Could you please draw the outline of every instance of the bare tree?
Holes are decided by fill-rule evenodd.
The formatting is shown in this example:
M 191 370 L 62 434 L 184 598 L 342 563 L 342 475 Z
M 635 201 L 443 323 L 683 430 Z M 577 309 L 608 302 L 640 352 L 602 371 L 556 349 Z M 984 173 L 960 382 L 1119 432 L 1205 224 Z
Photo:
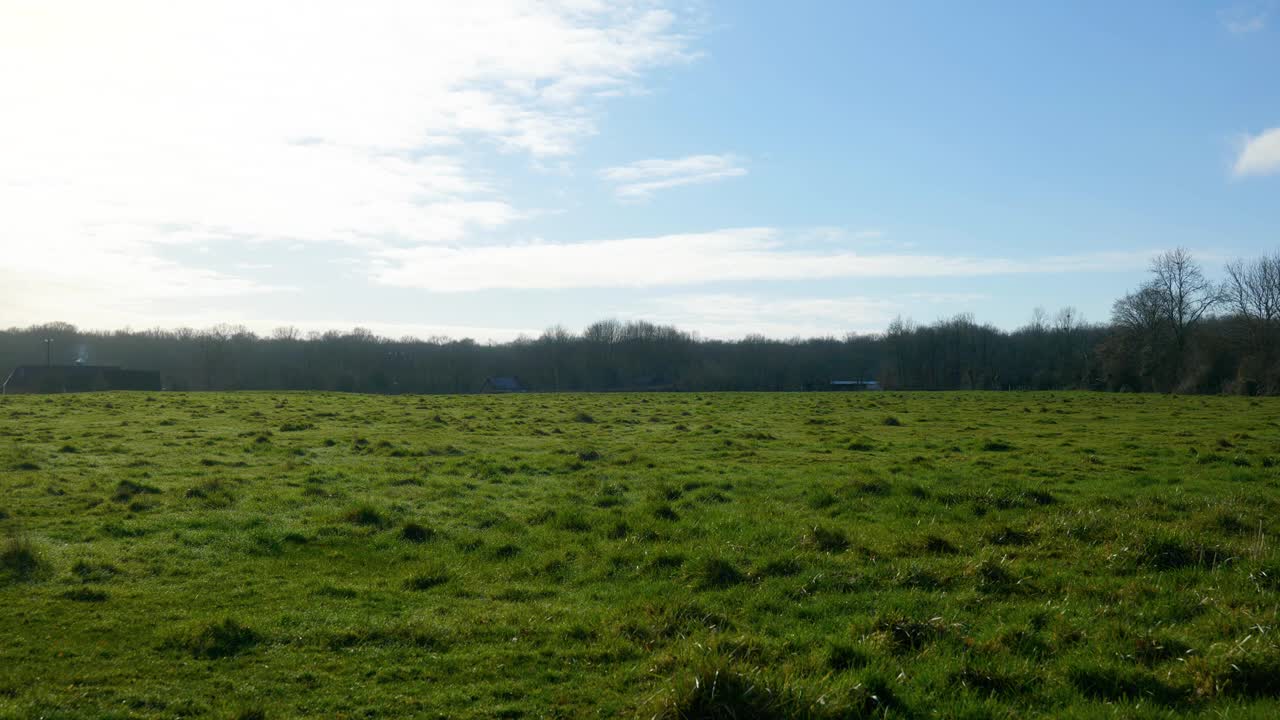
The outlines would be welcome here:
M 1114 324 L 1129 332 L 1145 335 L 1153 335 L 1162 327 L 1164 316 L 1164 302 L 1161 293 L 1154 287 L 1149 284 L 1121 298 L 1113 303 L 1112 320 Z
M 1042 306 L 1038 306 L 1033 309 L 1031 317 L 1026 328 L 1027 331 L 1038 336 L 1046 332 L 1048 327 L 1048 316 L 1046 311 Z
M 1153 277 L 1149 284 L 1158 294 L 1164 321 L 1171 332 L 1178 356 L 1175 360 L 1180 363 L 1191 331 L 1207 312 L 1219 302 L 1220 296 L 1218 288 L 1205 277 L 1200 266 L 1186 249 L 1180 247 L 1158 255 L 1152 262 L 1150 269 Z
M 296 327 L 291 325 L 278 327 L 273 330 L 271 334 L 272 339 L 278 341 L 290 342 L 300 340 L 302 336 L 302 332 Z
M 1068 335 L 1079 329 L 1084 322 L 1078 310 L 1072 306 L 1068 306 L 1059 310 L 1054 321 L 1054 329 L 1061 334 Z
M 1264 329 L 1280 319 L 1280 252 L 1247 262 L 1238 259 L 1226 265 L 1227 278 L 1221 289 L 1221 296 L 1232 312 L 1248 321 L 1258 329 Z

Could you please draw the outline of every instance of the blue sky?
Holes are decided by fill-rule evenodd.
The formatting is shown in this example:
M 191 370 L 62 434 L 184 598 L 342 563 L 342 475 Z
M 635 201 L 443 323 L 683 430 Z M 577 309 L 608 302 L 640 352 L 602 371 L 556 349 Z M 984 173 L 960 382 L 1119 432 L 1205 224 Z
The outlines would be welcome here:
M 878 331 L 897 315 L 928 321 L 962 312 L 1010 329 L 1026 322 L 1034 308 L 1077 307 L 1088 320 L 1106 320 L 1112 300 L 1141 281 L 1149 256 L 1177 244 L 1190 248 L 1215 277 L 1225 259 L 1276 251 L 1280 216 L 1280 3 L 634 3 L 477 1 L 462 9 L 434 3 L 316 3 L 305 14 L 289 3 L 91 3 L 0 0 L 0 158 L 0 241 L 8 259 L 0 268 L 0 326 L 62 320 L 93 328 L 244 324 L 261 333 L 286 324 L 309 330 L 363 326 L 388 335 L 447 335 L 499 341 L 560 323 L 574 330 L 604 316 L 665 322 L 712 337 L 823 335 Z

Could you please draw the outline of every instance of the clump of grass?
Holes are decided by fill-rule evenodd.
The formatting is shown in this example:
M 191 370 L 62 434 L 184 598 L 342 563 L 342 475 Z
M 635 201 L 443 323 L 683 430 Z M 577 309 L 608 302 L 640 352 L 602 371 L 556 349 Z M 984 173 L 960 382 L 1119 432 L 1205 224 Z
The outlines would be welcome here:
M 135 495 L 146 494 L 158 494 L 162 491 L 156 487 L 133 481 L 133 480 L 126 479 L 120 481 L 117 485 L 112 499 L 118 502 L 129 502 Z
M 854 490 L 861 495 L 866 495 L 883 497 L 892 493 L 892 486 L 885 480 L 878 478 L 857 481 L 853 485 Z
M 46 567 L 46 563 L 35 544 L 26 537 L 12 536 L 7 538 L 3 546 L 0 550 L 0 579 L 7 579 L 13 582 L 23 582 L 35 579 Z
M 1135 544 L 1134 560 L 1139 567 L 1160 571 L 1166 571 L 1197 567 L 1214 567 L 1228 560 L 1232 554 L 1219 548 L 1209 547 L 1197 542 L 1189 542 L 1178 536 L 1161 532 L 1157 532 L 1142 538 Z
M 844 671 L 866 667 L 871 661 L 870 655 L 861 647 L 848 643 L 836 643 L 829 646 L 826 651 L 825 660 L 827 667 L 835 671 Z
M 996 696 L 1005 697 L 1023 695 L 1032 692 L 1035 682 L 1034 678 L 1007 673 L 983 663 L 966 662 L 961 669 L 951 674 L 950 679 L 953 684 L 971 688 L 986 696 Z
M 879 616 L 872 625 L 873 634 L 886 644 L 891 651 L 898 652 L 918 651 L 951 634 L 951 629 L 941 617 L 921 619 L 899 612 L 889 612 Z
M 386 517 L 381 510 L 370 504 L 365 503 L 354 506 L 344 514 L 343 519 L 351 523 L 364 526 L 377 527 L 384 527 L 388 522 Z
M 196 658 L 215 659 L 237 655 L 249 650 L 261 642 L 262 638 L 260 634 L 236 620 L 231 618 L 226 618 L 221 621 L 201 625 L 171 640 L 167 645 L 187 651 Z
M 103 582 L 110 580 L 121 572 L 116 566 L 109 563 L 102 563 L 83 560 L 79 560 L 71 567 L 71 572 L 84 583 Z
M 282 432 L 298 432 L 308 430 L 314 428 L 314 424 L 306 421 L 295 421 L 282 424 L 279 429 Z
M 696 571 L 696 579 L 701 587 L 711 589 L 717 589 L 729 587 L 743 582 L 747 577 L 731 562 L 722 558 L 710 557 L 701 562 Z
M 778 557 L 767 561 L 754 570 L 752 574 L 753 578 L 784 577 L 792 577 L 803 571 L 804 566 L 796 557 Z
M 688 636 L 695 632 L 704 630 L 721 631 L 730 629 L 734 626 L 728 617 L 707 610 L 696 603 L 680 602 L 669 604 L 647 604 L 629 612 L 619 628 L 620 635 L 630 640 L 643 643 L 650 643 L 656 640 Z
M 108 598 L 108 594 L 104 591 L 92 588 L 80 587 L 65 591 L 59 595 L 61 598 L 77 602 L 105 602 Z
M 984 534 L 984 538 L 989 544 L 1000 546 L 1026 546 L 1036 539 L 1035 533 L 1028 531 L 1015 529 L 1006 525 L 994 529 Z
M 894 575 L 894 580 L 900 587 L 931 591 L 935 591 L 945 589 L 950 586 L 951 582 L 921 564 L 913 562 L 904 567 L 897 570 Z
M 825 552 L 842 552 L 850 547 L 850 542 L 845 534 L 841 529 L 823 526 L 815 526 L 804 538 L 805 542 L 820 551 Z
M 679 553 L 658 553 L 649 564 L 654 570 L 674 570 L 680 568 L 684 564 L 686 559 L 684 555 Z
M 1185 656 L 1192 649 L 1187 644 L 1177 639 L 1146 633 L 1135 638 L 1133 656 L 1135 660 L 1148 666 L 1152 666 L 1165 661 Z
M 601 460 L 603 457 L 601 453 L 593 449 L 588 449 L 577 452 L 577 459 L 583 462 L 591 462 Z
M 1007 594 L 1018 590 L 1021 582 L 1000 562 L 989 558 L 985 558 L 977 563 L 972 569 L 972 574 L 979 589 L 985 592 Z
M 673 522 L 679 520 L 679 515 L 669 503 L 658 503 L 652 508 L 652 513 L 655 518 Z
M 806 497 L 806 504 L 811 508 L 815 510 L 822 510 L 830 507 L 838 503 L 838 497 L 825 488 L 818 487 L 810 490 Z
M 582 512 L 576 509 L 564 509 L 557 513 L 555 524 L 561 529 L 572 532 L 586 532 L 591 529 L 591 524 L 587 516 Z
M 931 554 L 940 555 L 954 555 L 958 553 L 958 548 L 947 539 L 934 535 L 928 535 L 924 540 L 923 546 L 925 551 Z
M 449 581 L 449 575 L 443 571 L 435 570 L 415 574 L 411 576 L 404 581 L 403 585 L 406 590 L 417 591 L 424 591 L 441 585 Z
M 1248 698 L 1280 698 L 1280 648 L 1269 646 L 1262 650 L 1256 650 L 1245 653 L 1236 653 L 1221 660 L 1221 666 L 1213 676 L 1213 685 L 1220 694 L 1233 697 Z
M 327 636 L 326 645 L 333 650 L 341 650 L 356 647 L 366 646 L 396 648 L 414 647 L 430 651 L 444 651 L 448 649 L 450 642 L 448 635 L 433 628 L 407 624 L 408 625 L 364 626 L 337 631 Z
M 400 532 L 401 539 L 413 543 L 424 543 L 434 539 L 436 534 L 434 530 L 414 522 L 410 522 L 403 525 Z
M 655 697 L 652 708 L 644 714 L 654 720 L 737 720 L 749 718 L 763 720 L 790 718 L 798 720 L 824 720 L 828 718 L 846 717 L 844 710 L 817 693 L 807 694 L 783 681 L 768 679 L 759 668 L 738 669 L 721 660 L 705 661 L 691 672 L 681 675 L 669 690 Z
M 494 548 L 493 553 L 494 557 L 501 559 L 509 559 L 517 556 L 522 553 L 522 548 L 515 544 L 509 543 L 505 543 Z
M 234 496 L 229 486 L 218 478 L 207 479 L 188 489 L 184 494 L 186 498 L 198 500 L 207 507 L 228 507 L 234 502 Z
M 850 442 L 847 446 L 847 449 L 851 451 L 862 452 L 867 452 L 875 449 L 871 443 L 859 440 L 855 440 Z
M 1192 695 L 1189 688 L 1171 684 L 1148 671 L 1115 663 L 1103 665 L 1078 664 L 1068 670 L 1067 675 L 1069 682 L 1086 697 L 1110 701 L 1146 701 L 1169 705 L 1185 702 Z
M 990 439 L 982 443 L 981 450 L 989 452 L 1005 452 L 1013 450 L 1013 445 L 1005 441 Z
M 881 422 L 882 425 L 890 427 L 898 427 L 903 424 L 900 419 L 895 416 L 886 416 Z
M 315 594 L 319 596 L 342 599 L 349 599 L 357 597 L 359 593 L 355 589 L 330 585 L 326 584 L 316 589 Z
M 578 412 L 573 418 L 575 422 L 588 424 L 595 423 L 596 419 L 591 415 L 585 412 Z

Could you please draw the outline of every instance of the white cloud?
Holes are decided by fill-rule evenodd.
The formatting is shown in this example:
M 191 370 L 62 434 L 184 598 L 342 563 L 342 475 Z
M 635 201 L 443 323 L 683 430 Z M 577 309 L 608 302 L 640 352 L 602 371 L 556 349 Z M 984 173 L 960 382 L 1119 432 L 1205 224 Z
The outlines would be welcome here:
M 653 2 L 616 4 L 583 0 L 534 3 L 512 0 L 267 3 L 245 0 L 210 2 L 55 0 L 32 2 L 0 0 L 0 246 L 22 245 L 21 273 L 44 301 L 110 302 L 118 289 L 132 297 L 163 298 L 180 287 L 224 294 L 265 289 L 232 276 L 191 268 L 163 259 L 165 244 L 208 245 L 228 240 L 340 243 L 368 249 L 402 244 L 453 243 L 524 217 L 475 160 L 487 153 L 519 153 L 533 159 L 568 156 L 580 139 L 594 132 L 593 115 L 597 96 L 635 90 L 645 69 L 689 58 L 675 15 Z M 54 284 L 69 294 L 54 297 Z
M 1235 176 L 1266 175 L 1280 172 L 1280 127 L 1263 131 L 1258 135 L 1245 138 L 1234 166 Z
M 714 155 L 705 154 L 673 159 L 652 159 L 637 161 L 626 165 L 608 168 L 601 171 L 601 177 L 615 185 L 615 193 L 620 199 L 646 199 L 656 191 L 686 185 L 707 183 L 727 178 L 746 175 L 747 171 L 741 164 L 740 159 L 731 154 Z
M 1260 31 L 1266 28 L 1270 13 L 1274 6 L 1274 1 L 1265 3 L 1251 3 L 1241 4 L 1219 12 L 1218 17 L 1223 26 L 1230 32 L 1236 34 L 1246 34 Z
M 668 296 L 656 299 L 644 313 L 618 312 L 621 317 L 643 319 L 697 331 L 701 336 L 718 339 L 739 339 L 750 334 L 761 334 L 773 338 L 841 336 L 849 332 L 871 333 L 882 327 L 898 313 L 897 305 L 889 300 L 863 297 L 819 298 L 765 298 L 729 293 L 712 293 Z
M 1101 253 L 1027 260 L 914 254 L 863 254 L 845 250 L 816 250 L 789 246 L 782 232 L 772 228 L 738 228 L 699 233 L 573 243 L 538 243 L 468 247 L 428 245 L 384 250 L 378 254 L 389 263 L 374 270 L 374 278 L 383 284 L 447 292 L 505 288 L 518 289 L 653 287 L 751 280 L 797 280 L 831 278 L 979 276 L 1015 273 L 1093 271 L 1140 268 L 1147 264 L 1151 253 Z

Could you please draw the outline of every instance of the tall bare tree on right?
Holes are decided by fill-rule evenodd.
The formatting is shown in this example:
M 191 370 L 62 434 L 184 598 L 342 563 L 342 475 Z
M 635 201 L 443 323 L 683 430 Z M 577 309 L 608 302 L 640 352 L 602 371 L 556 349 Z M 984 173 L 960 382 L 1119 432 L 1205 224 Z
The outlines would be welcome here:
M 1280 334 L 1280 252 L 1248 261 L 1236 260 L 1225 265 L 1226 277 L 1221 290 L 1223 302 L 1243 326 L 1248 349 L 1247 354 L 1241 361 L 1240 374 L 1271 387 L 1275 380 L 1273 365 L 1277 338 Z
M 1153 276 L 1148 285 L 1158 299 L 1161 318 L 1170 332 L 1174 347 L 1175 377 L 1180 377 L 1185 354 L 1189 339 L 1195 327 L 1201 320 L 1221 299 L 1220 289 L 1205 277 L 1202 269 L 1187 249 L 1180 247 L 1161 253 L 1152 260 L 1150 271 Z
M 1227 277 L 1221 292 L 1223 300 L 1234 314 L 1246 320 L 1250 328 L 1252 342 L 1259 346 L 1265 344 L 1266 336 L 1280 320 L 1280 252 L 1246 262 L 1239 259 L 1229 263 L 1225 267 Z

